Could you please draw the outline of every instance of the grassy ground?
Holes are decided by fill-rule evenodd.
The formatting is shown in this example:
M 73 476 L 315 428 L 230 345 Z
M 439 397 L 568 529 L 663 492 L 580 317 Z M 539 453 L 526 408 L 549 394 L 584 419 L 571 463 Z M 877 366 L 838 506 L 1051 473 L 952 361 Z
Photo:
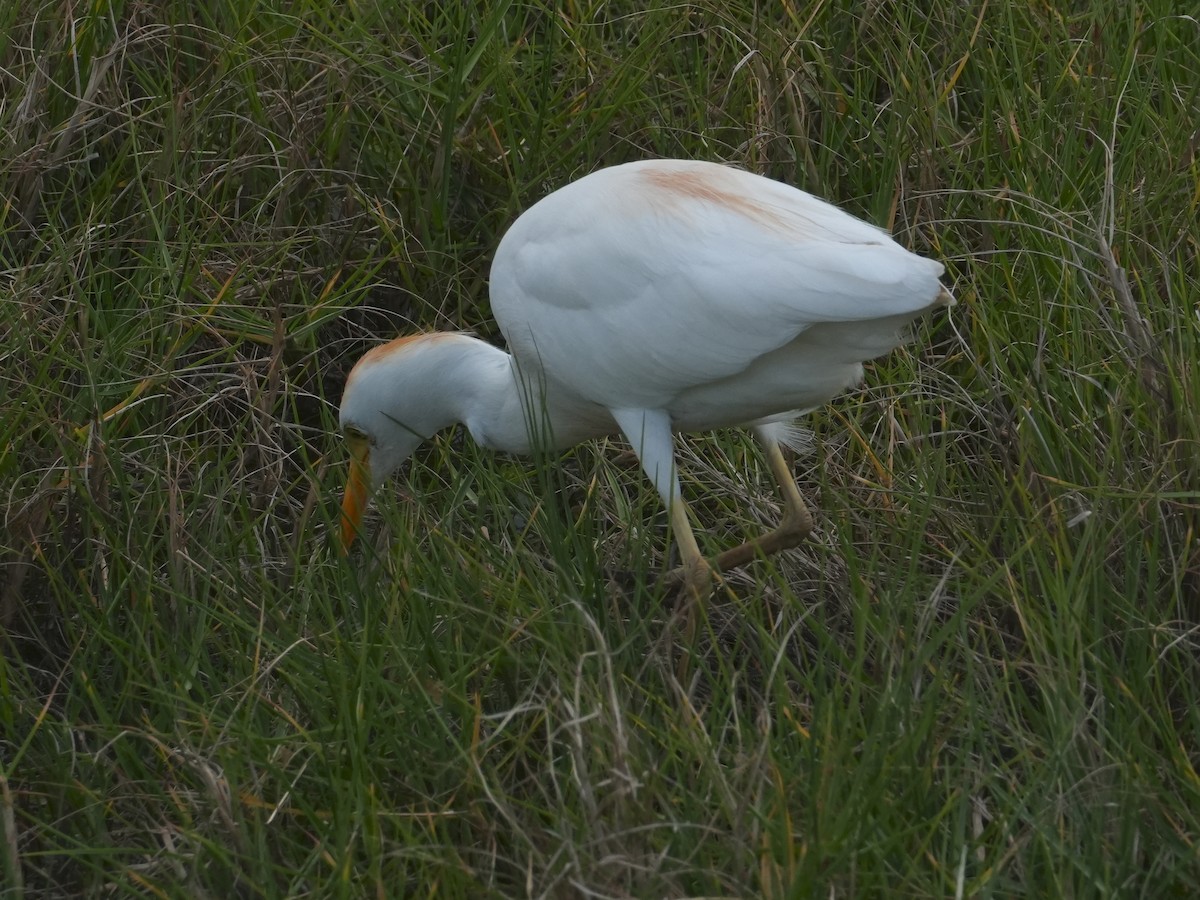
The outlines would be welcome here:
M 1194 896 L 1200 889 L 1200 537 L 1200 280 L 1200 26 L 1173 2 L 864 4 L 448 3 L 20 3 L 0 8 L 0 822 L 4 896 L 638 896 Z M 487 455 L 452 433 L 429 445 L 377 507 L 362 554 L 344 561 L 328 550 L 343 462 L 334 414 L 346 370 L 373 341 L 416 327 L 468 328 L 494 338 L 486 297 L 488 261 L 507 222 L 548 190 L 601 165 L 657 155 L 723 159 L 819 192 L 945 263 L 960 305 L 920 326 L 913 344 L 869 366 L 867 387 L 812 415 L 816 449 L 796 466 L 819 523 L 808 547 L 732 576 L 687 644 L 655 579 L 667 566 L 665 515 L 616 445 L 586 445 L 544 465 Z M 745 434 L 725 433 L 686 441 L 684 483 L 713 552 L 779 515 L 764 465 Z

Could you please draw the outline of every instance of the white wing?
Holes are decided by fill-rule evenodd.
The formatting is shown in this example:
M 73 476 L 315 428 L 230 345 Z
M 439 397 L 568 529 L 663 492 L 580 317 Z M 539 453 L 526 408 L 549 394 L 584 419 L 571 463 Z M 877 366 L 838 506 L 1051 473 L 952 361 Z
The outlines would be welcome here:
M 499 246 L 490 278 L 493 312 L 515 356 L 525 366 L 540 365 L 547 377 L 587 400 L 609 407 L 667 408 L 678 393 L 736 375 L 817 323 L 858 322 L 868 333 L 870 320 L 887 319 L 889 329 L 939 302 L 941 264 L 909 253 L 881 231 L 801 191 L 749 173 L 711 163 L 650 160 L 601 170 L 546 197 L 518 219 Z M 845 335 L 847 356 L 857 363 L 887 350 L 877 338 L 853 348 L 855 328 L 830 329 L 831 335 Z

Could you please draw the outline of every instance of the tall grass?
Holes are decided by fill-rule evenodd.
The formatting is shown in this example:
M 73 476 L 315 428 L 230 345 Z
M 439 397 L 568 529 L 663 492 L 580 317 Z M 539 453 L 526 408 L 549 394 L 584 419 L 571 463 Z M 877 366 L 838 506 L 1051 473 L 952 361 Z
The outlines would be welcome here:
M 0 10 L 0 624 L 0 852 L 7 896 L 1190 896 L 1200 890 L 1199 431 L 1200 285 L 1200 26 L 1171 3 L 795 4 L 292 4 L 217 0 L 208 4 L 13 3 Z M 334 414 L 347 368 L 373 342 L 413 328 L 459 328 L 498 338 L 487 308 L 487 263 L 506 224 L 544 193 L 599 166 L 656 155 L 724 160 L 816 191 L 945 263 L 960 305 L 920 326 L 911 345 L 869 366 L 867 386 L 811 416 L 815 447 L 796 467 L 819 524 L 806 548 L 732 574 L 689 641 L 657 576 L 669 566 L 665 519 L 651 490 L 608 442 L 533 462 L 489 456 L 455 433 L 438 437 L 379 501 L 360 554 L 344 560 L 329 551 L 343 462 Z M 733 431 L 684 441 L 684 485 L 713 553 L 779 518 L 764 466 L 746 436 Z

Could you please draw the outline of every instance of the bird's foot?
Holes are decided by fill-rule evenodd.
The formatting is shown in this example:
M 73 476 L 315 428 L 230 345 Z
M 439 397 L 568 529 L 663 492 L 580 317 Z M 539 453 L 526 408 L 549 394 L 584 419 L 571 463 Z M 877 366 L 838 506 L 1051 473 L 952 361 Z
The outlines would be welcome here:
M 719 576 L 711 564 L 702 556 L 686 562 L 681 568 L 683 572 L 681 588 L 681 600 L 684 594 L 695 601 L 702 601 L 711 595 L 715 584 Z
M 678 595 L 681 602 L 688 597 L 699 600 L 705 599 L 711 594 L 714 586 L 719 578 L 718 570 L 703 556 L 688 561 L 665 574 L 662 579 L 662 584 L 668 588 L 678 589 Z

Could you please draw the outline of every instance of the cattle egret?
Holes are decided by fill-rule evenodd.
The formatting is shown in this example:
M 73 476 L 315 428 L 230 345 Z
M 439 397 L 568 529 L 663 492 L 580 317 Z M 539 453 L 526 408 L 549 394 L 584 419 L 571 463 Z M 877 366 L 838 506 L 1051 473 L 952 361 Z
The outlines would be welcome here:
M 369 351 L 351 370 L 339 416 L 351 458 L 340 537 L 343 551 L 355 540 L 369 497 L 418 445 L 442 429 L 461 422 L 480 445 L 506 452 L 565 448 L 585 440 L 620 433 L 628 440 L 666 507 L 683 564 L 676 574 L 696 596 L 711 589 L 712 573 L 800 543 L 814 524 L 779 447 L 794 437 L 793 420 L 862 381 L 862 362 L 883 355 L 902 342 L 905 325 L 928 310 L 954 301 L 939 281 L 943 265 L 907 251 L 883 231 L 791 186 L 720 164 L 656 159 L 599 170 L 550 194 L 518 218 L 499 244 L 491 271 L 490 294 L 494 316 L 508 343 L 509 353 L 464 333 L 438 332 L 404 336 Z M 785 503 L 779 528 L 706 561 L 697 544 L 677 477 L 672 434 L 748 425 L 761 443 Z

